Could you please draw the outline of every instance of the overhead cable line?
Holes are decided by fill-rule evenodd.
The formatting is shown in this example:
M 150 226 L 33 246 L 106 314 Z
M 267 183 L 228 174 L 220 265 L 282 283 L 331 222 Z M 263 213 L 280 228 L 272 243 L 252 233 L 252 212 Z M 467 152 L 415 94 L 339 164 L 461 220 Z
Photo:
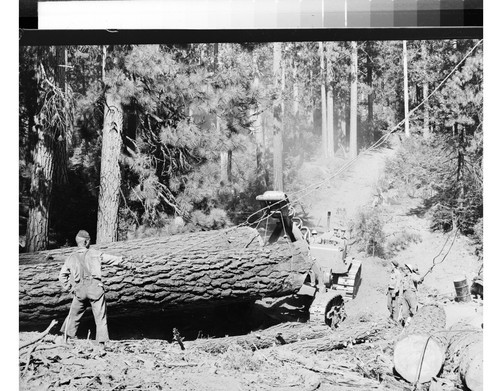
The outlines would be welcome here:
M 410 110 L 407 117 L 404 118 L 387 133 L 369 147 L 347 162 L 330 176 L 323 180 L 307 186 L 302 189 L 288 193 L 291 196 L 302 194 L 292 201 L 297 202 L 307 196 L 347 170 L 351 166 L 361 157 L 374 150 L 384 143 L 405 121 L 408 118 L 436 93 L 441 87 L 452 75 L 459 67 L 474 51 L 483 41 L 482 38 L 454 67 L 448 74 L 428 96 L 414 108 Z M 271 207 L 280 205 L 281 200 L 260 209 L 253 213 L 243 222 L 235 226 L 220 231 L 215 236 L 211 236 L 194 244 L 178 250 L 170 255 L 175 255 L 179 253 L 190 249 L 202 243 L 212 240 L 216 237 L 227 233 L 240 227 L 256 225 L 270 217 L 265 215 L 255 221 L 251 221 L 252 217 L 267 210 Z M 279 209 L 283 209 L 286 205 L 279 207 Z

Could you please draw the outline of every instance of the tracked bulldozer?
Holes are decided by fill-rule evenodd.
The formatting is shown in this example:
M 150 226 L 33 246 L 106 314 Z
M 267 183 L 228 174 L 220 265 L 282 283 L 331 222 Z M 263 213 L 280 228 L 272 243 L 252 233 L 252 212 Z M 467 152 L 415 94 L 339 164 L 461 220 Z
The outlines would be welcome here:
M 326 231 L 319 233 L 317 229 L 305 226 L 292 207 L 286 194 L 280 191 L 268 191 L 261 195 L 257 196 L 264 212 L 262 220 L 266 222 L 264 227 L 258 228 L 265 246 L 271 245 L 280 240 L 288 240 L 292 242 L 303 240 L 308 243 L 309 255 L 314 261 L 313 266 L 304 280 L 304 284 L 297 294 L 300 302 L 307 302 L 306 298 L 310 298 L 309 311 L 311 321 L 322 321 L 335 328 L 345 317 L 344 304 L 346 300 L 354 299 L 357 295 L 361 280 L 361 263 L 352 258 L 348 261 L 347 229 L 343 225 L 333 224 L 330 228 L 331 213 L 328 211 Z M 301 296 L 304 300 L 300 300 Z

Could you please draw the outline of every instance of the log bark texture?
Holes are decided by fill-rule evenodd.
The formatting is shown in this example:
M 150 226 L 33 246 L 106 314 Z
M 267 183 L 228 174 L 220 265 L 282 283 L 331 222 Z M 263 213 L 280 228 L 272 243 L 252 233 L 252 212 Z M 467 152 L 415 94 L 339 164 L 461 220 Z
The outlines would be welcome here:
M 483 390 L 483 334 L 482 330 L 468 324 L 458 323 L 451 327 L 447 336 L 449 343 L 447 352 L 449 363 L 453 372 L 458 372 L 462 381 L 469 390 L 474 391 Z
M 406 327 L 399 340 L 396 342 L 394 350 L 394 366 L 397 372 L 406 380 L 412 383 L 424 383 L 429 381 L 438 374 L 444 363 L 447 343 L 445 334 L 443 333 L 446 323 L 446 317 L 443 307 L 436 305 L 427 305 L 420 308 L 417 313 Z
M 167 237 L 132 240 L 121 242 L 108 243 L 90 247 L 106 253 L 124 256 L 134 268 L 131 272 L 118 266 L 104 265 L 102 269 L 108 307 L 108 316 L 149 314 L 153 311 L 164 311 L 252 301 L 264 297 L 282 296 L 296 293 L 304 280 L 304 276 L 313 264 L 307 253 L 307 244 L 302 241 L 291 243 L 281 240 L 268 247 L 261 247 L 257 230 L 246 227 L 223 231 L 200 232 Z M 49 319 L 66 316 L 72 296 L 62 292 L 58 279 L 58 274 L 64 260 L 76 248 L 65 248 L 56 250 L 20 255 L 19 268 L 19 297 L 20 325 L 45 323 Z

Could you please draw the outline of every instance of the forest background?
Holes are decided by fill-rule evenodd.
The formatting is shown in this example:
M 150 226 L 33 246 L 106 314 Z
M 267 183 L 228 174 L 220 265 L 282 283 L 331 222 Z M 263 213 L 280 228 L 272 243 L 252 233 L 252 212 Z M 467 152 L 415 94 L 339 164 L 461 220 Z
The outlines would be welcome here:
M 403 151 L 388 167 L 387 179 L 380 184 L 383 190 L 411 188 L 425 196 L 424 210 L 432 214 L 434 229 L 449 230 L 455 227 L 482 243 L 483 191 L 483 77 L 482 44 L 476 40 L 317 42 L 157 45 L 19 47 L 19 220 L 20 252 L 72 245 L 75 232 L 84 227 L 99 242 L 217 228 L 257 220 L 255 195 L 274 188 L 293 194 L 303 187 L 296 174 L 304 162 L 317 158 L 346 160 L 354 158 L 396 127 L 410 110 L 417 108 L 397 132 L 403 141 Z

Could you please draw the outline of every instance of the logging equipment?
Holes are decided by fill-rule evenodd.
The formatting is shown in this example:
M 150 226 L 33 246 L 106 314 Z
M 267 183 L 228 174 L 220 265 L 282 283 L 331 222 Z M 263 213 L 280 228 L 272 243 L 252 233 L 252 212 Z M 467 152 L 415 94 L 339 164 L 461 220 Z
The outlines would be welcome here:
M 319 290 L 324 291 L 328 290 L 328 294 L 318 302 L 314 302 L 309 310 L 311 314 L 319 312 L 325 323 L 333 327 L 345 319 L 344 302 L 346 298 L 355 299 L 361 280 L 361 263 L 352 258 L 348 262 L 347 253 L 347 229 L 341 225 L 331 225 L 331 211 L 327 215 L 327 231 L 319 233 L 317 229 L 305 226 L 292 207 L 286 194 L 280 191 L 267 191 L 263 194 L 256 197 L 261 202 L 266 224 L 265 228 L 260 230 L 265 246 L 276 242 L 282 238 L 292 243 L 302 239 L 308 243 L 308 255 L 313 260 L 313 265 L 310 271 L 305 277 L 303 285 L 297 294 L 314 297 Z M 273 221 L 269 224 L 271 217 Z
M 285 193 L 280 191 L 267 191 L 263 194 L 256 197 L 263 205 L 264 215 L 268 218 L 275 218 L 274 230 L 268 237 L 267 227 L 263 234 L 265 246 L 277 241 L 282 236 L 292 242 L 302 239 L 307 241 L 309 246 L 309 254 L 314 261 L 314 266 L 306 281 L 308 285 L 319 288 L 322 284 L 325 288 L 337 290 L 344 296 L 355 299 L 361 280 L 361 263 L 352 258 L 348 261 L 347 252 L 347 229 L 340 225 L 330 226 L 331 212 L 327 214 L 327 231 L 320 234 L 316 229 L 309 229 L 296 214 Z
M 448 236 L 441 249 L 437 255 L 433 258 L 432 265 L 426 273 L 421 277 L 421 281 L 423 281 L 428 274 L 432 273 L 434 267 L 438 265 L 439 264 L 443 263 L 446 258 L 451 250 L 458 234 L 458 227 L 453 235 L 453 233 L 452 233 Z M 440 261 L 436 262 L 436 260 L 441 254 L 446 246 L 446 245 L 451 237 L 452 235 L 453 239 L 447 251 L 444 255 L 442 259 Z

